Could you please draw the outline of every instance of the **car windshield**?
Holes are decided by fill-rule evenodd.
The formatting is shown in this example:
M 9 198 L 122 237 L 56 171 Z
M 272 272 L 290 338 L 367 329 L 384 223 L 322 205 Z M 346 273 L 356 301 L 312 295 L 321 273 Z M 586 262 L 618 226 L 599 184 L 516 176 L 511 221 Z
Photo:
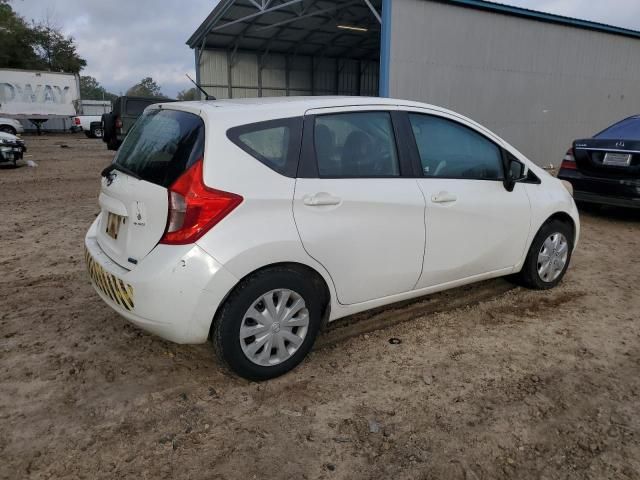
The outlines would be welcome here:
M 139 118 L 119 149 L 114 161 L 115 165 L 121 167 L 126 171 L 135 175 L 139 178 L 164 187 L 169 187 L 179 176 L 199 159 L 203 157 L 204 149 L 204 123 L 199 116 L 186 112 L 162 109 L 153 109 L 147 111 Z
M 621 121 L 609 127 L 593 137 L 597 139 L 622 140 L 640 140 L 640 117 L 632 117 Z

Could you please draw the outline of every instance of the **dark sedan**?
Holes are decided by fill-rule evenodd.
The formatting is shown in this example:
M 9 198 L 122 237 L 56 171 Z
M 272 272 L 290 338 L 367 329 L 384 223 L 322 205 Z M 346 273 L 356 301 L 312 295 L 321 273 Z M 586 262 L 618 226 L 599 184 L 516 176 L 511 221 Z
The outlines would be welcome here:
M 0 164 L 11 163 L 15 166 L 18 160 L 22 159 L 24 153 L 27 149 L 24 141 L 15 135 L 4 132 L 0 132 Z
M 568 181 L 573 185 L 575 201 L 580 202 L 607 205 L 640 208 L 640 114 L 625 119 L 609 127 L 591 138 L 575 141 L 564 158 L 557 178 Z

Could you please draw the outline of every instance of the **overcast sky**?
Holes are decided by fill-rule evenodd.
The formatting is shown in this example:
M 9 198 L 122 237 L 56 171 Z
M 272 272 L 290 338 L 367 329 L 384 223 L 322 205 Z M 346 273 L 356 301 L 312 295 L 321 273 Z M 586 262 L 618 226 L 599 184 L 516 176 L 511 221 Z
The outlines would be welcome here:
M 164 93 L 173 97 L 180 89 L 191 87 L 184 73 L 194 74 L 194 53 L 184 43 L 210 12 L 217 0 L 12 0 L 13 8 L 21 15 L 29 20 L 41 21 L 48 17 L 67 34 L 75 38 L 81 56 L 86 59 L 88 64 L 82 74 L 94 76 L 109 90 L 115 93 L 123 92 L 146 76 L 152 76 L 162 87 Z M 640 30 L 640 0 L 502 0 L 503 3 Z

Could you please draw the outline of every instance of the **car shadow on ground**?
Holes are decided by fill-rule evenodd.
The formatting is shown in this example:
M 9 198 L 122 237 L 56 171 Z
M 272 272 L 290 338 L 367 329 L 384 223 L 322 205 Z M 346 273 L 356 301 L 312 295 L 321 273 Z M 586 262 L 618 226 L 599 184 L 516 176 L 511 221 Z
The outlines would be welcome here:
M 598 218 L 606 219 L 625 222 L 640 222 L 640 209 L 639 209 L 589 204 L 578 204 L 580 214 L 586 214 Z

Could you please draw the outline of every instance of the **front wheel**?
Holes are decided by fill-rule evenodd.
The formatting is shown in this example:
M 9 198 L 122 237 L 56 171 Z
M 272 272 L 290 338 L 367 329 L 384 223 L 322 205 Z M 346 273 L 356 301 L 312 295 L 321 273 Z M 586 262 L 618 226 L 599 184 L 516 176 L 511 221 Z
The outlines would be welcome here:
M 250 380 L 264 380 L 282 375 L 297 366 L 311 349 L 319 330 L 323 309 L 321 293 L 305 272 L 294 268 L 283 266 L 257 272 L 241 282 L 228 297 L 214 321 L 212 339 L 216 352 L 223 362 L 239 375 Z
M 574 237 L 572 227 L 565 222 L 558 220 L 552 220 L 543 225 L 537 234 L 532 243 L 524 264 L 518 278 L 523 285 L 529 288 L 542 290 L 552 288 L 561 282 L 568 268 L 572 254 Z

